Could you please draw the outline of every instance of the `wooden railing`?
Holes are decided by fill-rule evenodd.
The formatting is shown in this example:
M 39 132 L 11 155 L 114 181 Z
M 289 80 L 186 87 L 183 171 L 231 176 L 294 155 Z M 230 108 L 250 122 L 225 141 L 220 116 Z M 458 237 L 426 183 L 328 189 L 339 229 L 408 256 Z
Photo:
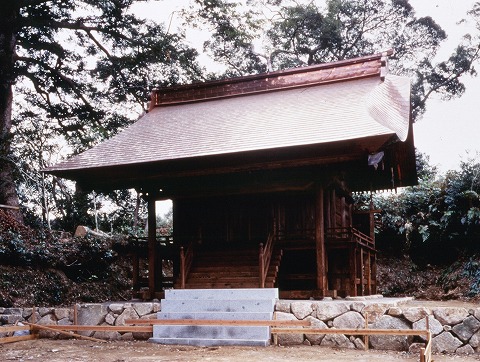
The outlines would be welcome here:
M 185 289 L 186 282 L 192 263 L 194 250 L 193 252 L 194 246 L 193 248 L 194 244 L 195 243 L 191 242 L 185 251 L 183 245 L 180 249 L 180 287 L 181 289 Z
M 265 288 L 265 284 L 272 256 L 274 240 L 275 238 L 273 233 L 270 233 L 267 240 L 266 244 L 260 243 L 259 258 L 259 273 L 260 279 L 259 288 Z
M 358 230 L 352 227 L 342 227 L 340 228 L 328 228 L 326 231 L 326 240 L 329 242 L 341 241 L 346 242 L 352 242 L 371 249 L 375 249 L 375 244 L 374 239 L 364 234 Z

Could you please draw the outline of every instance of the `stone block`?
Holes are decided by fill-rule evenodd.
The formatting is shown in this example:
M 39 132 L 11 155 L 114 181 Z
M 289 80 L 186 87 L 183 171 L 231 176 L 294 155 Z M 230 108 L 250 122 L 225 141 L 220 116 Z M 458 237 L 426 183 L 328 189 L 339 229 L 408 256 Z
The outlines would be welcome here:
M 304 339 L 304 335 L 299 333 L 291 333 L 289 334 L 279 334 L 277 335 L 278 339 L 278 343 L 281 345 L 298 345 L 303 344 Z M 293 315 L 289 313 L 280 312 L 276 312 L 276 319 L 279 320 L 286 320 L 297 321 L 298 319 Z M 297 328 L 301 328 L 303 327 L 299 327 Z
M 116 318 L 114 317 L 113 312 L 112 314 L 111 312 L 107 314 L 105 318 L 105 322 L 109 325 L 114 325 L 115 321 Z
M 120 337 L 121 340 L 126 341 L 132 341 L 134 340 L 133 333 L 129 332 L 122 334 Z
M 438 335 L 444 331 L 443 327 L 439 321 L 435 319 L 435 317 L 431 315 L 428 315 L 428 316 L 413 323 L 413 329 L 420 330 L 426 330 L 426 325 L 427 319 L 428 317 L 429 329 L 432 334 L 432 336 L 434 336 Z M 422 335 L 423 336 L 418 336 L 424 341 L 426 341 L 426 337 Z
M 356 337 L 358 338 L 351 338 L 351 342 L 354 344 L 356 349 L 365 350 L 365 345 L 364 341 L 360 338 Z
M 402 336 L 376 336 L 372 335 L 369 339 L 371 346 L 375 349 L 385 350 L 406 351 L 411 341 L 412 337 Z M 384 315 L 369 327 L 375 329 L 410 329 L 410 325 L 406 322 L 404 320 L 387 315 Z
M 129 306 L 124 309 L 123 313 L 122 313 L 117 317 L 115 321 L 115 325 L 125 325 L 125 320 L 128 319 L 137 319 L 139 318 L 137 313 L 136 312 L 133 307 Z
M 139 317 L 140 316 L 141 317 L 148 314 L 152 313 L 153 309 L 153 303 L 136 303 L 132 305 Z
M 305 319 L 310 322 L 312 328 L 321 329 L 327 329 L 328 327 L 324 322 L 311 316 L 309 316 Z M 312 344 L 310 345 L 319 345 L 324 337 L 326 335 L 322 334 L 305 334 L 305 338 Z
M 455 354 L 462 355 L 467 355 L 474 354 L 475 352 L 473 348 L 468 344 L 467 344 L 463 346 L 458 348 L 457 349 L 455 353 Z
M 95 338 L 106 340 L 114 341 L 119 340 L 121 339 L 121 335 L 119 332 L 115 331 L 96 331 L 93 336 Z
M 367 305 L 366 302 L 354 302 L 350 305 L 350 309 L 353 311 L 355 311 L 361 313 L 362 311 L 366 306 Z
M 355 346 L 345 335 L 341 334 L 327 334 L 322 340 L 319 346 L 346 348 L 353 349 L 356 347 Z
M 333 327 L 339 329 L 343 329 L 345 328 L 350 329 L 365 328 L 365 320 L 359 312 L 349 311 L 337 317 L 333 321 Z
M 370 304 L 364 307 L 362 311 L 362 314 L 364 317 L 368 316 L 368 319 L 369 323 L 375 323 L 381 316 L 385 315 L 387 310 L 389 309 L 390 305 L 386 304 L 380 304 L 376 303 L 374 304 Z
M 14 324 L 18 322 L 23 320 L 23 319 L 22 315 L 12 314 L 2 314 L 4 315 L 0 315 L 0 324 Z
M 98 304 L 87 304 L 79 306 L 77 310 L 77 320 L 79 325 L 100 325 L 103 323 L 108 312 L 108 308 L 106 305 Z M 82 335 L 90 336 L 94 335 L 92 331 L 79 331 L 78 333 Z
M 161 303 L 155 302 L 153 303 L 153 307 L 152 311 L 153 313 L 157 313 L 157 312 L 161 311 Z
M 72 316 L 73 312 L 68 308 L 55 308 L 53 312 L 57 320 L 63 319 L 66 318 L 72 318 L 73 320 Z
M 470 315 L 470 316 L 465 319 L 462 323 L 455 325 L 452 329 L 452 330 L 457 337 L 464 342 L 467 342 L 480 328 L 480 321 L 478 321 L 475 317 Z
M 428 315 L 431 314 L 430 310 L 424 307 L 411 307 L 404 310 L 403 314 L 405 318 L 406 319 L 412 323 L 416 322 L 424 318 Z
M 291 303 L 293 302 L 286 300 L 277 300 L 275 306 L 275 311 L 287 313 L 290 313 L 291 311 Z
M 113 303 L 108 306 L 109 310 L 116 314 L 121 314 L 123 312 L 124 308 L 124 304 L 114 303 Z
M 55 318 L 52 314 L 47 314 L 40 318 L 41 319 L 37 321 L 37 324 L 42 325 L 55 325 L 58 323 L 57 322 Z M 41 330 L 38 335 L 42 338 L 53 338 L 57 337 L 57 333 L 51 331 Z
M 399 307 L 390 307 L 387 312 L 388 315 L 395 317 L 401 317 L 403 314 L 403 310 Z
M 420 352 L 422 350 L 420 349 L 425 347 L 425 343 L 414 343 L 410 344 L 408 351 L 411 354 L 418 355 Z
M 40 307 L 39 309 L 38 307 L 38 312 L 40 315 L 40 317 L 42 317 L 48 314 L 49 314 L 53 313 L 54 309 L 52 308 L 44 307 Z
M 292 302 L 291 305 L 291 311 L 292 313 L 297 319 L 302 320 L 313 313 L 313 311 L 312 302 L 304 301 L 299 301 L 297 302 Z
M 432 351 L 435 353 L 453 353 L 463 344 L 460 340 L 456 338 L 449 332 L 444 332 L 437 336 L 432 339 Z
M 312 305 L 315 311 L 312 315 L 314 317 L 325 322 L 333 319 L 344 313 L 348 312 L 350 310 L 350 306 L 346 303 L 332 302 L 317 302 Z
M 480 331 L 471 336 L 469 343 L 473 348 L 478 348 L 480 345 Z
M 469 315 L 468 311 L 464 308 L 442 307 L 431 309 L 435 317 L 441 324 L 446 325 L 450 325 L 452 326 L 461 323 L 464 319 L 468 317 Z

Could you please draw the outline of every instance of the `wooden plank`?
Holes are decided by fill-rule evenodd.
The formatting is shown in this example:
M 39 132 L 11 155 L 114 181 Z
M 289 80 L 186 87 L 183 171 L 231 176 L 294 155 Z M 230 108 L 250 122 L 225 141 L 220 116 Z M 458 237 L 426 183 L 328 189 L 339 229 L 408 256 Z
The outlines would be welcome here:
M 183 319 L 167 319 L 163 320 L 155 319 L 146 320 L 134 319 L 126 319 L 125 324 L 168 325 L 201 325 L 236 326 L 291 326 L 306 327 L 311 325 L 309 321 L 305 320 L 292 321 L 288 320 L 215 320 Z
M 0 327 L 0 333 L 8 333 L 18 331 L 26 331 L 24 330 L 30 331 L 31 329 L 31 327 L 27 325 L 27 326 L 12 325 L 10 326 L 4 326 Z
M 76 338 L 88 340 L 96 342 L 100 342 L 102 343 L 107 341 L 103 340 L 86 336 L 81 335 L 71 332 L 69 332 L 62 330 L 52 328 L 49 326 L 36 324 L 28 323 L 26 324 L 30 325 L 35 330 L 45 330 L 58 333 L 61 334 Z
M 316 264 L 317 268 L 316 273 L 316 281 L 317 289 L 324 293 L 328 289 L 326 280 L 325 243 L 324 220 L 324 191 L 323 187 L 318 187 L 316 196 L 315 229 L 316 255 Z
M 6 337 L 0 338 L 0 344 L 11 343 L 16 342 L 29 340 L 33 340 L 38 338 L 38 334 L 28 334 L 30 335 L 16 336 Z
M 119 326 L 85 325 L 48 325 L 49 328 L 56 331 L 60 330 L 67 331 L 98 331 L 107 332 L 111 331 L 122 332 L 146 332 L 153 333 L 153 326 L 125 326 L 123 325 Z
M 148 283 L 150 298 L 153 299 L 157 282 L 156 279 L 157 272 L 156 267 L 156 259 L 157 261 L 156 252 L 156 201 L 152 195 L 148 200 L 147 205 L 148 215 L 147 219 L 148 231 Z
M 305 328 L 300 329 L 296 328 L 272 328 L 271 333 L 274 334 L 276 333 L 281 334 L 292 333 L 315 334 L 334 334 L 357 335 L 401 335 L 412 336 L 427 335 L 427 330 L 394 329 L 329 329 Z

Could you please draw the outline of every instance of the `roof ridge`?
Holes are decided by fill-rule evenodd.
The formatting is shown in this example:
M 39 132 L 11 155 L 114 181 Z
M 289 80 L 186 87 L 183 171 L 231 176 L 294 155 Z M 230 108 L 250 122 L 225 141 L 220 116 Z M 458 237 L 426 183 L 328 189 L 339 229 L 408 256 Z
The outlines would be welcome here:
M 341 61 L 289 69 L 240 77 L 168 87 L 160 89 L 154 89 L 151 94 L 150 110 L 157 106 L 161 106 L 211 100 L 251 94 L 275 91 L 335 82 L 344 81 L 374 76 L 378 76 L 383 79 L 386 73 L 386 57 L 394 53 L 391 49 L 385 52 Z

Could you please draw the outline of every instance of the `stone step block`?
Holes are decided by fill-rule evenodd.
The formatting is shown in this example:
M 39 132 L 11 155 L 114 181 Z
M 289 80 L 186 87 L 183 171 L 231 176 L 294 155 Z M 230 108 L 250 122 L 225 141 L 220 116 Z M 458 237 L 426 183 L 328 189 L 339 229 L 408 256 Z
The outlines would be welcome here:
M 194 299 L 217 300 L 225 300 L 240 299 L 244 300 L 249 299 L 279 299 L 278 288 L 246 288 L 244 289 L 169 289 L 165 290 L 165 300 L 180 299 Z
M 261 312 L 270 311 L 274 310 L 275 300 L 272 299 L 268 300 L 254 300 L 250 299 L 246 300 L 242 300 L 238 299 L 234 300 L 208 300 L 202 299 L 198 300 L 172 300 L 166 299 L 162 301 L 162 312 L 174 312 L 178 311 L 189 312 Z
M 273 314 L 270 310 L 269 312 L 192 312 L 188 313 L 184 312 L 158 312 L 157 317 L 159 319 L 183 319 L 206 320 L 272 320 Z
M 168 345 L 188 345 L 205 347 L 218 346 L 232 346 L 236 345 L 245 346 L 256 346 L 265 347 L 269 345 L 269 341 L 262 340 L 242 339 L 211 339 L 189 338 L 152 338 L 148 341 L 155 343 L 158 343 Z
M 261 326 L 257 327 L 247 326 L 207 326 L 175 325 L 169 325 L 165 326 L 159 325 L 154 325 L 153 330 L 153 334 L 154 338 L 172 338 L 170 337 L 181 338 L 208 339 L 228 339 L 265 340 L 270 338 L 270 328 Z

